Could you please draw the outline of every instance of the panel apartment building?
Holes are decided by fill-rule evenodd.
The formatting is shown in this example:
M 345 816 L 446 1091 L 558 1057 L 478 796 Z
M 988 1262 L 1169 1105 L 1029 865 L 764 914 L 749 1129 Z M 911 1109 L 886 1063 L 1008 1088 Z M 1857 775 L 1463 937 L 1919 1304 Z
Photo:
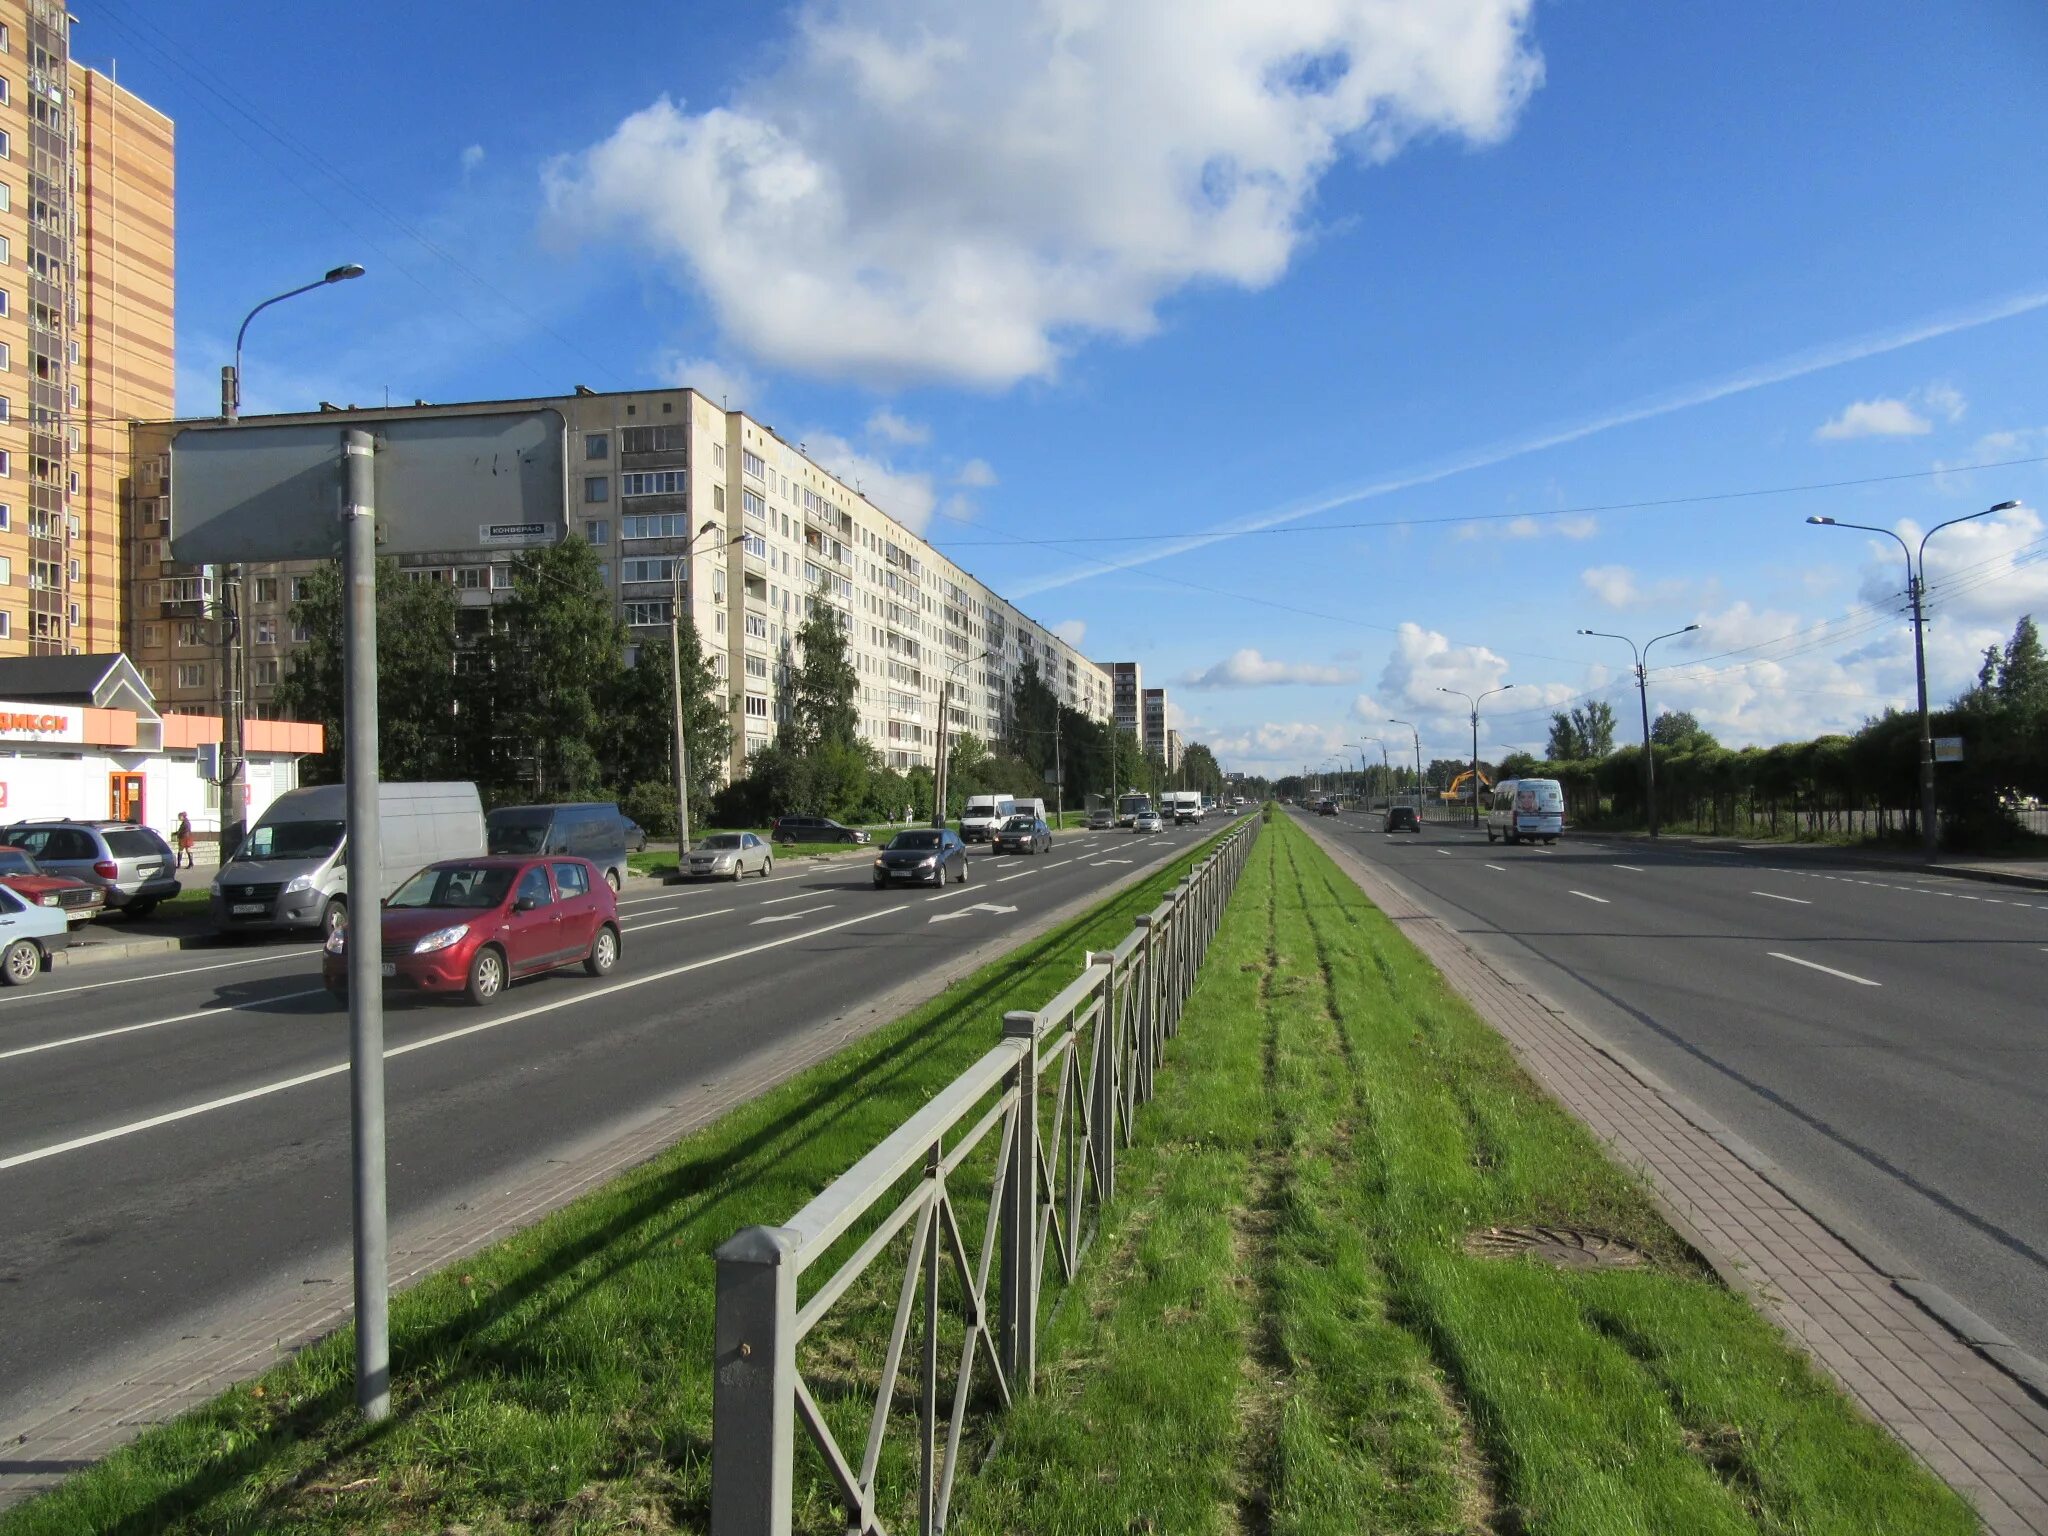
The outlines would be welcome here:
M 125 599 L 120 484 L 127 472 L 127 421 L 173 410 L 174 190 L 173 130 L 170 120 L 101 74 L 72 62 L 70 15 L 48 0 L 0 0 L 0 656 L 90 654 L 119 648 Z
M 950 681 L 951 730 L 998 737 L 1012 681 L 1028 660 L 1065 704 L 1098 720 L 1111 718 L 1110 679 L 1105 672 L 764 424 L 686 388 L 603 393 L 579 389 L 572 395 L 524 400 L 319 411 L 243 419 L 243 425 L 290 422 L 370 428 L 387 419 L 549 408 L 567 422 L 567 527 L 594 547 L 632 645 L 665 644 L 680 560 L 682 601 L 725 694 L 731 729 L 728 773 L 773 737 L 786 715 L 795 635 L 815 603 L 829 604 L 847 631 L 860 682 L 861 729 L 888 765 L 904 770 L 936 762 L 942 685 Z M 224 670 L 202 615 L 213 574 L 170 561 L 168 543 L 176 498 L 168 449 L 176 431 L 220 427 L 212 419 L 136 422 L 131 432 L 130 615 L 126 645 L 165 712 L 219 712 Z M 243 674 L 252 718 L 273 718 L 272 697 L 296 642 L 288 612 L 305 564 L 251 564 L 241 574 Z M 399 560 L 409 579 L 448 582 L 464 609 L 483 609 L 510 594 L 518 550 L 497 547 L 448 550 Z M 708 522 L 718 526 L 694 543 L 692 533 Z

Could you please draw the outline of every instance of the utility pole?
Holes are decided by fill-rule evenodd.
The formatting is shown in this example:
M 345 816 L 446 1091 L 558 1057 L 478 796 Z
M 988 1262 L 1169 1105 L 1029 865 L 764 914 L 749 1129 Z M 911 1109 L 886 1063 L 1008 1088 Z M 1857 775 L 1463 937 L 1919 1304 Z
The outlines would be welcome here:
M 947 664 L 947 670 L 942 678 L 938 740 L 938 762 L 934 777 L 935 789 L 935 802 L 931 826 L 942 830 L 947 824 L 947 802 L 949 791 L 950 723 L 950 695 L 953 671 L 986 659 L 993 649 L 986 649 L 974 657 L 961 659 Z
M 1472 808 L 1472 823 L 1475 829 L 1479 826 L 1481 817 L 1479 798 L 1480 779 L 1478 749 L 1478 705 L 1488 697 L 1512 689 L 1513 684 L 1504 684 L 1475 696 L 1461 691 L 1440 686 L 1438 690 L 1466 699 L 1470 708 L 1471 738 L 1470 789 Z
M 680 625 L 684 599 L 684 570 L 686 562 L 693 557 L 696 541 L 721 527 L 715 520 L 706 520 L 685 547 L 672 560 L 672 592 L 669 628 L 674 724 L 673 760 L 675 776 L 678 845 L 676 879 L 680 882 L 684 876 L 683 861 L 690 848 L 688 781 L 688 760 L 685 724 L 685 704 L 680 663 Z M 726 542 L 723 549 L 743 541 L 746 536 L 743 531 Z
M 1055 699 L 1055 751 L 1054 764 L 1056 805 L 1055 818 L 1055 826 L 1063 826 L 1063 789 L 1064 775 L 1060 749 L 1061 737 L 1060 704 Z
M 1389 717 L 1388 724 L 1408 725 L 1411 731 L 1415 761 L 1416 789 L 1417 805 L 1420 810 L 1423 785 L 1423 765 L 1419 742 L 1419 731 L 1413 723 Z
M 1676 631 L 1654 637 L 1638 648 L 1630 637 L 1582 628 L 1577 632 L 1583 636 L 1617 639 L 1630 644 L 1634 658 L 1634 673 L 1638 686 L 1643 738 L 1643 784 L 1648 834 L 1653 838 L 1658 835 L 1659 826 L 1655 795 L 1654 758 L 1650 716 L 1647 706 L 1647 657 L 1652 646 L 1660 641 L 1698 630 L 1696 622 Z
M 1907 588 L 1913 625 L 1919 726 L 1918 779 L 1922 849 L 1925 857 L 1933 860 L 1939 848 L 1939 832 L 1935 769 L 1924 651 L 1925 605 L 1925 549 L 1933 534 L 1953 525 L 2018 507 L 2018 501 L 2008 500 L 1971 514 L 1934 525 L 1920 539 L 1917 554 L 1895 530 L 1867 525 L 1841 523 L 1832 517 L 1812 516 L 1805 520 L 1811 525 L 1850 528 L 1882 534 L 1897 541 L 1906 555 Z

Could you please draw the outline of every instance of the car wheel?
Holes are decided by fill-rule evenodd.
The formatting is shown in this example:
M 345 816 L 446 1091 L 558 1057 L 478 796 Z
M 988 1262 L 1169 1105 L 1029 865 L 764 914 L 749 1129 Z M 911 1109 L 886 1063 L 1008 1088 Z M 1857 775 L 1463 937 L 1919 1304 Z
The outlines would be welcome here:
M 764 858 L 761 870 L 761 874 L 764 879 L 771 877 L 773 866 L 772 855 Z
M 472 960 L 466 990 L 472 1004 L 483 1005 L 489 1003 L 503 990 L 506 983 L 506 966 L 503 954 L 493 946 L 486 945 L 480 948 Z
M 1487 828 L 1487 840 L 1490 846 L 1496 841 L 1496 837 L 1492 828 Z
M 617 871 L 613 869 L 606 869 L 604 878 L 615 895 L 621 890 L 622 882 Z
M 157 898 L 138 899 L 128 904 L 122 909 L 125 915 L 138 919 L 149 917 L 158 904 Z
M 330 898 L 323 909 L 320 925 L 323 941 L 342 928 L 346 926 L 347 912 L 346 904 L 338 898 Z
M 42 969 L 42 952 L 32 940 L 22 939 L 9 944 L 0 958 L 0 980 L 9 986 L 25 985 L 35 980 Z
M 960 868 L 958 883 L 964 885 L 968 883 L 969 875 L 969 862 L 964 850 L 960 860 Z
M 620 953 L 620 942 L 618 932 L 609 922 L 600 927 L 593 940 L 591 949 L 584 962 L 586 972 L 593 977 L 602 977 L 610 973 L 616 964 Z
M 734 883 L 739 883 L 744 877 L 744 865 L 742 859 L 736 858 L 734 870 L 731 878 Z

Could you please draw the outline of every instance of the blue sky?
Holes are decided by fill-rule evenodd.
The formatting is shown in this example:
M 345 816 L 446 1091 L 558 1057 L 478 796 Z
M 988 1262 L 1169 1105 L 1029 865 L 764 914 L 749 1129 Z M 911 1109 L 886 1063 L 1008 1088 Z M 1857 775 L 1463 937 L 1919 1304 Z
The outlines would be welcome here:
M 1702 630 L 1658 649 L 1652 706 L 1688 707 L 1731 744 L 1845 729 L 1912 694 L 1896 545 L 1803 523 L 1810 513 L 1915 530 L 2011 498 L 2023 509 L 1942 533 L 1932 545 L 1934 691 L 1952 694 L 2021 611 L 2048 613 L 2048 465 L 1955 467 L 2048 455 L 2047 13 L 2029 0 L 1695 8 L 1419 0 L 1406 12 L 1336 0 L 1290 8 L 999 0 L 846 0 L 825 7 L 633 7 L 585 17 L 543 5 L 359 5 L 343 30 L 313 11 L 87 0 L 73 47 L 178 120 L 180 408 L 210 412 L 234 327 L 250 303 L 351 258 L 370 276 L 266 314 L 250 332 L 246 410 L 694 382 L 801 439 L 974 571 L 1104 659 L 1135 658 L 1230 767 L 1311 766 L 1395 716 L 1422 721 L 1425 757 L 1464 750 L 1464 706 L 1436 690 L 1516 685 L 1488 706 L 1481 751 L 1541 743 L 1549 707 L 1593 694 L 1627 705 L 1626 647 L 1573 632 Z M 1285 531 L 1185 538 L 1265 522 Z

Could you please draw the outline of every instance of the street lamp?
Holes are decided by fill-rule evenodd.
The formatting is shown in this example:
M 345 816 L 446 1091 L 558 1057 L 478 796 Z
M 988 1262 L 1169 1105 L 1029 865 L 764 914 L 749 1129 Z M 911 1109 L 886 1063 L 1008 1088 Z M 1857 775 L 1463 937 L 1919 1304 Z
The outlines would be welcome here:
M 941 689 L 937 768 L 934 775 L 935 801 L 932 824 L 935 829 L 943 829 L 947 823 L 946 807 L 949 788 L 950 718 L 949 702 L 953 674 L 961 668 L 986 659 L 994 653 L 991 647 L 972 657 L 964 657 L 948 663 Z
M 1579 635 L 1618 639 L 1630 645 L 1635 658 L 1634 669 L 1639 691 L 1643 736 L 1643 773 L 1646 819 L 1649 835 L 1654 838 L 1659 834 L 1655 800 L 1653 747 L 1650 730 L 1650 717 L 1647 708 L 1646 675 L 1646 660 L 1651 646 L 1660 641 L 1698 630 L 1699 624 L 1687 624 L 1683 629 L 1654 637 L 1638 649 L 1630 637 L 1582 628 L 1577 631 Z
M 232 565 L 221 570 L 219 599 L 225 618 L 221 638 L 221 662 L 224 706 L 218 784 L 221 800 L 220 863 L 224 867 L 243 838 L 245 804 L 243 751 L 245 698 L 243 655 L 244 638 L 237 603 L 240 584 L 238 568 Z M 305 292 L 363 275 L 364 267 L 351 263 L 332 269 L 319 280 L 265 300 L 249 312 L 238 329 L 233 364 L 221 371 L 221 414 L 230 425 L 239 420 L 242 345 L 251 320 L 265 308 Z
M 1383 771 L 1390 779 L 1391 770 L 1385 740 L 1377 737 L 1368 737 L 1363 740 L 1347 744 L 1359 749 L 1361 753 L 1361 782 L 1369 772 L 1366 761 L 1367 755 L 1365 749 L 1368 744 L 1378 744 L 1382 747 Z
M 669 629 L 675 738 L 673 757 L 678 818 L 676 879 L 679 883 L 685 877 L 684 860 L 690 846 L 687 753 L 683 685 L 680 670 L 680 621 L 684 597 L 683 571 L 699 540 L 722 527 L 716 520 L 706 520 L 672 560 L 672 590 Z M 741 531 L 719 547 L 728 548 L 745 540 L 746 534 Z
M 1479 790 L 1480 780 L 1478 750 L 1478 705 L 1486 699 L 1498 693 L 1511 690 L 1514 685 L 1507 684 L 1482 692 L 1476 697 L 1462 691 L 1440 686 L 1439 691 L 1466 699 L 1470 708 L 1470 718 L 1472 735 L 1471 772 L 1472 819 L 1475 829 L 1479 824 L 1480 819 Z
M 1919 722 L 1919 782 L 1922 849 L 1927 858 L 1934 858 L 1939 842 L 1935 791 L 1936 787 L 1924 651 L 1925 603 L 1925 548 L 1932 534 L 1947 527 L 2018 507 L 2018 501 L 2006 500 L 1978 512 L 1937 524 L 1921 537 L 1917 553 L 1894 529 L 1841 522 L 1829 517 L 1811 516 L 1806 520 L 1811 525 L 1848 528 L 1891 536 L 1905 552 L 1914 636 Z
M 1416 796 L 1418 809 L 1422 802 L 1421 792 L 1423 785 L 1423 767 L 1419 742 L 1419 731 L 1414 723 L 1390 718 L 1386 723 L 1398 725 L 1407 725 L 1411 731 L 1415 760 L 1416 786 Z

